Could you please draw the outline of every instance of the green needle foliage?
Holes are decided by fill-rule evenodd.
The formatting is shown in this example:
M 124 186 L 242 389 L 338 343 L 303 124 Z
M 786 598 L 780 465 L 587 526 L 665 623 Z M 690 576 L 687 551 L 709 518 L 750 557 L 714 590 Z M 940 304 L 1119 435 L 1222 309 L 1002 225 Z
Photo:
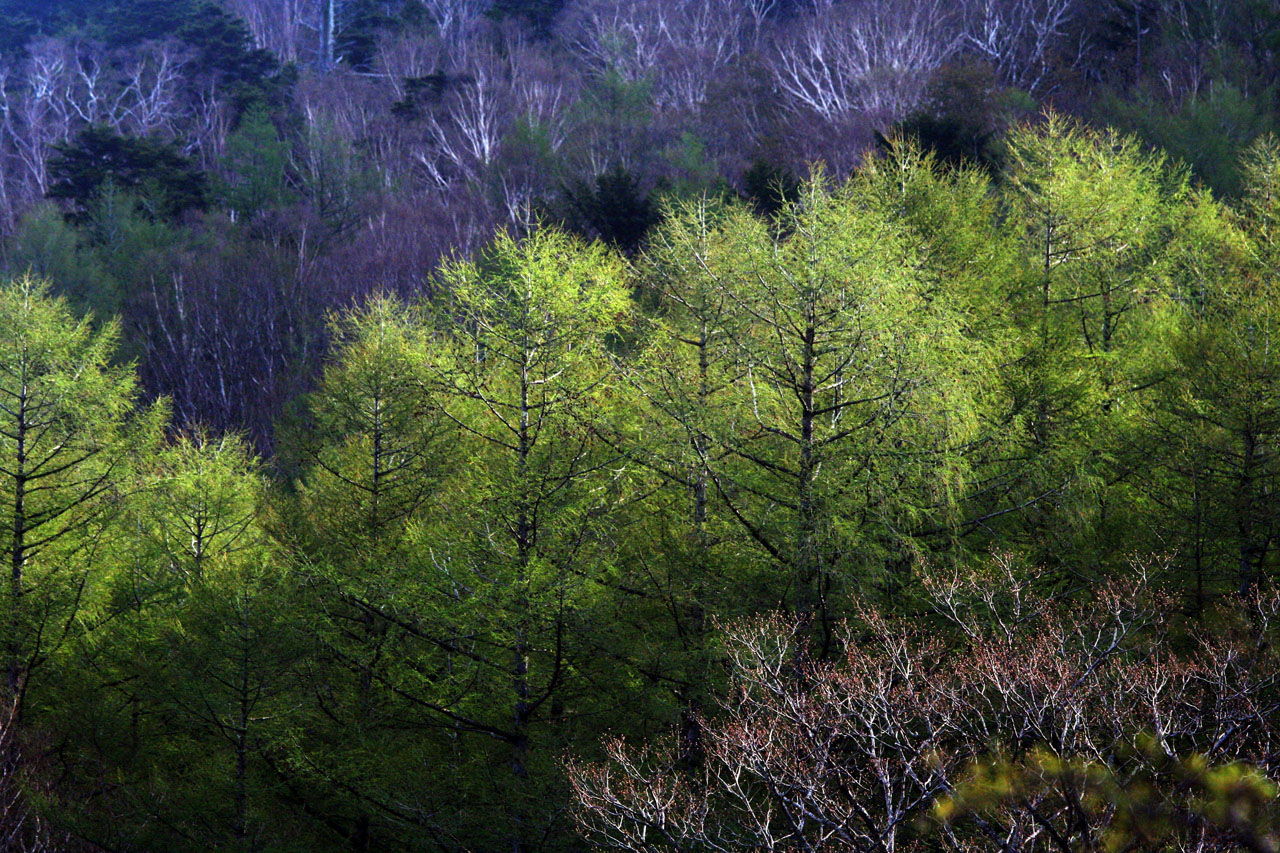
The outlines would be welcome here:
M 1248 624 L 1264 639 L 1274 630 L 1280 478 L 1277 143 L 1265 137 L 1241 161 L 1242 197 L 1225 205 L 1130 138 L 1052 116 L 1012 131 L 997 173 L 942 162 L 912 142 L 891 139 L 846 181 L 821 173 L 783 188 L 765 216 L 742 201 L 689 197 L 668 201 L 645 239 L 625 250 L 546 228 L 506 235 L 437 269 L 421 302 L 380 294 L 329 316 L 327 358 L 272 460 L 257 458 L 244 437 L 167 429 L 167 404 L 143 405 L 132 367 L 117 360 L 118 323 L 82 318 L 30 276 L 0 285 L 0 538 L 9 566 L 3 592 L 4 699 L 15 722 L 0 733 L 0 793 L 76 839 L 108 850 L 576 850 L 565 754 L 590 762 L 633 754 L 605 736 L 646 739 L 675 729 L 670 748 L 648 754 L 678 791 L 708 776 L 730 737 L 768 749 L 788 774 L 804 767 L 771 734 L 814 735 L 803 719 L 725 728 L 722 711 L 766 712 L 742 690 L 723 625 L 766 612 L 796 640 L 751 671 L 806 714 L 843 662 L 855 662 L 867 721 L 943 706 L 900 704 L 903 687 L 944 686 L 953 700 L 982 678 L 1031 703 L 1046 731 L 1071 690 L 1035 686 L 1063 663 L 1026 619 L 1048 620 L 1099 653 L 1095 673 L 1110 665 L 1130 627 L 1077 622 L 1085 602 L 1121 601 L 1123 581 L 1147 564 L 1162 566 L 1159 639 L 1172 653 Z M 919 839 L 936 800 L 972 827 L 1006 795 L 1068 782 L 1082 791 L 1097 844 L 1139 845 L 1248 810 L 1231 832 L 1269 845 L 1271 776 L 1169 763 L 1154 780 L 1112 778 L 1065 749 L 1045 758 L 1019 740 L 1016 765 L 974 765 L 972 784 L 914 795 L 893 824 Z M 229 145 L 222 192 L 229 207 L 267 223 L 272 194 L 293 181 L 314 185 L 315 163 L 286 167 L 267 115 L 249 111 Z M 1203 667 L 1179 670 L 1204 695 L 1177 708 L 1241 707 L 1269 721 L 1277 684 L 1267 640 L 1215 662 L 1251 672 L 1248 703 Z M 967 605 L 964 579 L 989 567 L 993 548 L 1040 569 L 1029 581 L 1011 567 Z M 929 740 L 908 762 L 924 780 L 935 757 L 962 768 L 993 748 L 980 736 L 949 758 Z M 27 251 L 44 265 L 67 246 L 94 258 L 51 217 Z M 1163 683 L 1156 652 L 1132 655 L 1116 689 Z M 1209 723 L 1182 731 L 1176 755 L 1212 754 Z M 993 732 L 1001 714 L 980 703 L 964 711 L 972 732 Z M 627 798 L 656 809 L 664 791 L 626 782 Z M 921 640 L 919 663 L 889 654 L 908 634 Z M 977 660 L 963 650 L 991 632 L 1009 634 Z M 878 785 L 897 790 L 892 763 L 867 764 Z M 356 206 L 338 201 L 316 214 L 355 223 Z M 120 242 L 119 264 L 146 265 Z M 1242 596 L 1250 614 L 1215 605 Z M 244 144 L 275 140 L 259 159 Z M 873 639 L 887 656 L 858 656 Z M 1248 760 L 1270 775 L 1273 757 Z
M 24 277 L 0 287 L 0 493 L 6 573 L 4 589 L 5 699 L 21 704 L 31 676 L 99 602 L 103 577 L 98 570 L 112 534 L 112 523 L 129 488 L 134 451 L 154 443 L 164 410 L 138 411 L 136 380 L 130 367 L 111 364 L 118 332 L 114 323 L 96 331 L 88 320 L 76 320 L 64 301 L 50 295 L 44 283 Z

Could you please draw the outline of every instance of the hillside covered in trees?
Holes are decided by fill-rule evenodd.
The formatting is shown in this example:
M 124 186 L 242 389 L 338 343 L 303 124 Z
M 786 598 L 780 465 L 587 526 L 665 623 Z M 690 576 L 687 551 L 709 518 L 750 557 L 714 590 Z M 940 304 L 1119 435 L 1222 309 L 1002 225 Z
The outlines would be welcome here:
M 0 3 L 0 419 L 0 851 L 764 850 L 925 851 L 1280 850 L 1280 139 L 1280 6 L 1266 0 L 567 0 L 60 0 Z

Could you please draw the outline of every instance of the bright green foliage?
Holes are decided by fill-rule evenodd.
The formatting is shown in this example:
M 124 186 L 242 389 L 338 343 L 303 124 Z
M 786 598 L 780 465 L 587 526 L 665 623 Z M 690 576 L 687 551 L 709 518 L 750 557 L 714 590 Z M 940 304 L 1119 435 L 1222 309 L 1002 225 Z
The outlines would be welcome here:
M 441 276 L 448 296 L 441 301 L 432 372 L 447 417 L 459 426 L 457 449 L 468 463 L 442 489 L 439 519 L 419 531 L 428 567 L 451 587 L 453 601 L 438 614 L 474 657 L 474 679 L 507 686 L 471 708 L 503 733 L 511 782 L 505 785 L 513 818 L 505 828 L 512 845 L 529 844 L 550 817 L 538 802 L 545 795 L 527 780 L 532 770 L 549 762 L 547 723 L 583 712 L 582 669 L 589 667 L 590 612 L 605 591 L 612 548 L 609 516 L 623 470 L 615 454 L 595 439 L 594 423 L 612 405 L 614 377 L 607 344 L 629 321 L 632 309 L 620 261 L 598 244 L 586 245 L 564 235 L 544 230 L 520 242 L 502 234 L 478 261 L 450 265 Z
M 264 533 L 259 517 L 267 486 L 258 464 L 241 439 L 196 434 L 177 436 L 163 447 L 137 447 L 134 485 L 115 523 L 119 533 L 104 551 L 113 566 L 102 580 L 103 594 L 87 630 L 73 634 L 55 666 L 62 682 L 41 689 L 43 724 L 84 734 L 61 757 L 60 820 L 107 849 L 310 850 L 313 830 L 281 819 L 281 797 L 294 780 L 285 773 L 304 697 L 298 677 L 309 650 L 300 618 L 299 586 Z M 107 773 L 117 793 L 108 805 L 94 795 Z
M 177 562 L 150 577 L 131 575 L 134 590 L 152 593 L 121 612 L 114 627 L 118 642 L 98 652 L 114 664 L 99 700 L 109 707 L 117 695 L 152 727 L 150 735 L 131 740 L 138 752 L 130 757 L 138 793 L 149 792 L 135 804 L 147 820 L 129 822 L 145 832 L 129 842 L 164 847 L 192 838 L 211 850 L 295 850 L 307 848 L 306 830 L 279 819 L 280 799 L 294 782 L 289 767 L 304 695 L 300 678 L 311 648 L 305 639 L 298 582 L 268 542 L 258 518 L 266 486 L 255 461 L 240 440 L 183 437 L 161 452 L 137 516 L 142 526 L 168 535 L 140 539 L 141 548 L 173 553 L 169 543 L 185 534 L 190 544 L 179 557 L 196 572 Z M 138 669 L 146 661 L 138 681 L 117 677 Z M 119 832 L 118 827 L 100 826 L 98 832 Z M 157 565 L 143 556 L 138 566 Z
M 446 437 L 444 419 L 427 392 L 427 335 L 420 316 L 387 297 L 377 297 L 355 313 L 333 320 L 330 331 L 340 356 L 325 370 L 319 390 L 311 396 L 312 435 L 307 438 L 301 451 L 312 467 L 301 489 L 304 504 L 317 527 L 312 534 L 328 553 L 349 558 L 397 540 L 425 503 L 437 481 Z
M 302 741 L 300 762 L 324 778 L 342 779 L 343 790 L 356 795 L 322 807 L 337 810 L 352 834 L 373 834 L 368 802 L 392 802 L 423 760 L 440 761 L 438 741 L 406 742 L 399 733 L 407 710 L 397 695 L 396 673 L 403 667 L 411 674 L 419 667 L 431 668 L 436 647 L 428 642 L 425 650 L 411 646 L 436 604 L 430 577 L 419 573 L 422 557 L 414 551 L 411 530 L 431 517 L 441 478 L 458 459 L 452 452 L 453 431 L 427 386 L 428 332 L 423 315 L 388 297 L 379 297 L 330 324 L 335 353 L 309 403 L 311 422 L 296 451 L 306 471 L 298 488 L 298 517 L 292 527 L 293 543 L 319 584 L 316 623 L 324 652 L 320 663 L 329 687 L 322 699 L 313 737 Z
M 444 295 L 429 315 L 381 298 L 333 326 L 338 352 L 311 401 L 312 438 L 304 445 L 310 468 L 300 485 L 300 547 L 321 584 L 322 628 L 331 690 L 321 705 L 337 727 L 308 749 L 306 759 L 353 793 L 338 808 L 353 833 L 375 839 L 445 835 L 500 845 L 529 843 L 560 818 L 544 807 L 562 719 L 583 713 L 582 669 L 590 666 L 591 610 L 600 606 L 609 574 L 608 510 L 620 476 L 615 454 L 594 440 L 592 426 L 613 396 L 613 364 L 606 346 L 632 312 L 620 261 L 605 250 L 553 232 L 540 232 L 521 242 L 502 235 L 476 262 L 457 262 L 441 273 Z M 498 801 L 506 804 L 511 820 L 494 820 Z
M 656 314 L 649 325 L 641 354 L 629 376 L 644 400 L 636 421 L 621 421 L 632 432 L 619 439 L 633 449 L 644 467 L 687 494 L 684 525 L 706 541 L 723 539 L 734 528 L 722 526 L 728 520 L 710 512 L 715 490 L 711 481 L 712 437 L 734 400 L 745 373 L 736 340 L 750 322 L 731 295 L 731 284 L 739 273 L 732 255 L 723 249 L 728 230 L 743 219 L 739 210 L 718 207 L 704 200 L 675 205 L 667 212 L 668 221 L 654 236 L 638 270 L 649 297 L 655 301 Z
M 965 568 L 993 548 L 1025 552 L 1056 586 L 1080 589 L 1127 570 L 1133 550 L 1172 552 L 1168 582 L 1203 620 L 1217 595 L 1266 591 L 1277 563 L 1280 421 L 1276 269 L 1280 267 L 1280 152 L 1265 138 L 1243 160 L 1244 196 L 1229 208 L 1131 139 L 1053 117 L 1011 133 L 1000 174 L 945 163 L 912 142 L 891 139 L 848 180 L 783 181 L 748 204 L 685 196 L 650 216 L 632 180 L 592 189 L 606 233 L 630 255 L 550 229 L 506 236 L 438 271 L 429 304 L 378 296 L 328 319 L 329 356 L 273 466 L 257 460 L 244 439 L 195 428 L 163 437 L 165 406 L 140 407 L 132 369 L 116 362 L 117 324 L 91 325 L 29 277 L 0 286 L 0 532 L 10 567 L 4 598 L 6 684 L 53 746 L 39 758 L 60 780 L 46 810 L 104 849 L 569 849 L 563 751 L 591 751 L 605 730 L 636 737 L 679 725 L 674 773 L 697 768 L 707 746 L 703 715 L 724 675 L 715 620 L 779 609 L 812 633 L 814 658 L 841 655 L 835 621 L 871 600 L 888 612 L 917 611 L 921 564 Z M 156 324 L 193 364 L 226 334 L 191 299 L 249 293 L 232 275 L 178 287 L 200 245 L 104 181 L 77 232 L 49 212 L 28 222 L 9 247 L 8 265 L 55 275 L 78 303 L 107 307 L 153 299 Z M 249 112 L 230 142 L 222 200 L 241 218 L 265 212 L 293 179 L 336 236 L 355 227 L 372 186 L 350 146 L 318 127 L 292 163 L 265 113 Z M 204 237 L 246 281 L 294 276 L 287 255 L 214 216 Z M 603 80 L 587 107 L 611 118 L 601 132 L 648 133 L 645 87 Z M 142 276 L 175 283 L 172 294 L 131 288 Z M 544 166 L 553 153 L 534 127 L 527 142 Z M 267 265 L 231 262 L 258 243 Z
M 1231 213 L 1207 194 L 1195 194 L 1183 212 L 1175 240 L 1168 246 L 1168 272 L 1174 307 L 1168 329 L 1159 342 L 1155 384 L 1146 393 L 1148 402 L 1133 440 L 1135 488 L 1140 495 L 1139 511 L 1151 538 L 1147 547 L 1171 550 L 1181 569 L 1179 580 L 1192 595 L 1194 609 L 1201 611 L 1227 574 L 1233 574 L 1227 543 L 1220 534 L 1229 528 L 1226 512 L 1228 504 L 1214 484 L 1216 477 L 1206 448 L 1213 443 L 1210 423 L 1193 415 L 1185 381 L 1197 358 L 1191 337 L 1198 337 L 1195 329 L 1205 330 L 1200 308 L 1222 284 L 1238 277 L 1247 254 L 1245 235 L 1235 224 Z
M 693 626 L 706 605 L 725 614 L 743 592 L 827 619 L 849 590 L 890 589 L 905 582 L 922 549 L 966 530 L 964 516 L 988 515 L 997 499 L 980 491 L 1014 476 L 1000 457 L 1002 435 L 1015 405 L 1003 394 L 994 349 L 1012 346 L 999 321 L 1007 302 L 984 290 L 993 270 L 1013 268 L 1017 256 L 994 229 L 986 181 L 976 172 L 946 174 L 911 146 L 901 145 L 851 183 L 834 189 L 814 181 L 794 204 L 781 211 L 776 231 L 744 209 L 690 204 L 671 210 L 669 223 L 658 230 L 639 270 L 657 300 L 657 317 L 632 377 L 645 403 L 640 420 L 626 422 L 635 435 L 620 439 L 671 492 L 670 502 L 649 504 L 686 530 L 690 549 L 671 549 L 660 589 L 680 590 Z M 651 576 L 663 560 L 637 555 Z
M 923 294 L 940 294 L 970 361 L 962 370 L 969 407 L 967 437 L 949 447 L 950 464 L 963 473 L 963 486 L 946 491 L 916 528 L 936 559 L 960 559 L 1010 544 L 996 532 L 1026 498 L 1024 490 L 1035 477 L 1035 463 L 1018 450 L 1026 429 L 1027 402 L 1022 393 L 1022 372 L 1036 340 L 1019 326 L 1019 293 L 1027 275 L 1017 233 L 1000 221 L 990 179 L 980 169 L 944 167 L 936 156 L 908 140 L 888 140 L 885 154 L 868 163 L 858 179 L 871 204 L 905 233 L 906 242 L 917 247 L 916 268 Z
M 50 296 L 44 283 L 23 277 L 0 286 L 0 515 L 6 567 L 4 603 L 6 690 L 10 698 L 22 694 L 32 671 L 45 662 L 56 646 L 99 600 L 100 576 L 95 573 L 130 474 L 133 453 L 153 443 L 164 410 L 138 411 L 133 370 L 111 364 L 117 331 L 113 324 L 96 331 L 87 320 L 75 320 L 64 301 Z
M 886 582 L 885 568 L 909 566 L 909 540 L 901 536 L 948 503 L 963 486 L 963 463 L 947 451 L 965 441 L 975 428 L 971 392 L 962 376 L 975 373 L 982 350 L 968 345 L 948 295 L 930 291 L 903 226 L 888 219 L 865 187 L 854 184 L 831 189 L 820 180 L 808 184 L 798 201 L 780 214 L 778 235 L 743 210 L 726 217 L 715 250 L 720 257 L 694 274 L 711 280 L 693 287 L 714 290 L 737 324 L 723 330 L 740 374 L 722 411 L 701 421 L 707 449 L 702 455 L 722 511 L 738 523 L 764 559 L 779 569 L 773 594 L 804 613 L 827 615 L 833 590 Z
M 1280 473 L 1273 448 L 1280 437 L 1280 412 L 1275 402 L 1280 389 L 1280 367 L 1275 350 L 1275 339 L 1280 329 L 1274 284 L 1269 276 L 1222 287 L 1212 294 L 1211 301 L 1188 319 L 1188 327 L 1178 341 L 1182 372 L 1179 378 L 1179 394 L 1170 409 L 1192 429 L 1188 436 L 1196 436 L 1196 456 L 1205 466 L 1203 474 L 1213 486 L 1212 511 L 1223 512 L 1230 525 L 1215 525 L 1215 529 L 1236 534 L 1239 590 L 1247 594 L 1261 582 L 1267 554 L 1280 522 L 1272 497 Z
M 142 521 L 144 538 L 164 556 L 163 568 L 178 577 L 201 578 L 209 561 L 231 559 L 242 552 L 262 546 L 262 534 L 256 527 L 264 486 L 255 461 L 242 440 L 234 436 L 215 437 L 201 433 L 180 437 L 158 452 L 149 484 L 148 507 Z
M 1024 250 L 1036 273 L 1041 330 L 1048 343 L 1067 347 L 1077 374 L 1085 373 L 1101 385 L 1102 404 L 1113 403 L 1122 390 L 1126 366 L 1121 356 L 1126 345 L 1142 336 L 1144 316 L 1142 309 L 1158 293 L 1157 252 L 1170 227 L 1173 205 L 1184 191 L 1181 175 L 1167 170 L 1162 157 L 1143 153 L 1136 139 L 1086 130 L 1055 114 L 1049 115 L 1043 128 L 1026 128 L 1013 134 L 1009 143 L 1008 202 L 1023 231 Z
M 626 511 L 625 532 L 619 539 L 620 585 L 633 592 L 615 604 L 616 637 L 609 642 L 657 687 L 644 692 L 652 697 L 668 695 L 682 706 L 683 743 L 688 751 L 696 748 L 697 717 L 716 677 L 709 641 L 710 615 L 738 613 L 747 601 L 769 594 L 769 572 L 763 572 L 742 529 L 720 506 L 711 477 L 713 461 L 721 455 L 711 438 L 732 404 L 744 372 L 734 338 L 746 325 L 724 282 L 737 274 L 720 244 L 735 212 L 705 200 L 672 203 L 635 269 L 653 315 L 643 327 L 643 346 L 622 372 L 631 393 L 608 419 L 610 443 L 632 462 L 632 490 L 645 497 Z
M 1279 256 L 1275 189 L 1280 168 L 1280 152 L 1273 138 L 1265 137 L 1248 150 L 1242 169 L 1247 181 L 1241 212 L 1234 219 L 1208 200 L 1202 200 L 1194 219 L 1189 219 L 1179 258 L 1181 317 L 1176 333 L 1167 344 L 1175 366 L 1161 389 L 1156 422 L 1168 452 L 1154 456 L 1169 467 L 1172 477 L 1165 488 L 1176 510 L 1169 526 L 1169 537 L 1179 543 L 1196 589 L 1196 603 L 1202 607 L 1207 595 L 1233 586 L 1242 594 L 1251 594 L 1266 581 L 1270 552 L 1280 525 L 1273 498 L 1280 470 L 1274 447 L 1280 438 L 1280 365 L 1274 345 L 1280 332 L 1280 304 L 1275 271 Z
M 1026 259 L 1021 325 L 1034 342 L 1026 377 L 1028 451 L 1041 469 L 1032 488 L 1042 496 L 1054 495 L 1055 511 L 1028 514 L 1037 560 L 1074 552 L 1081 571 L 1096 571 L 1106 546 L 1130 526 L 1105 488 L 1109 480 L 1123 480 L 1128 461 L 1121 457 L 1142 404 L 1139 392 L 1159 375 L 1150 350 L 1166 326 L 1164 253 L 1186 190 L 1182 174 L 1168 170 L 1160 156 L 1145 154 L 1135 139 L 1086 129 L 1052 113 L 1042 127 L 1021 129 L 1010 136 L 1006 198 Z

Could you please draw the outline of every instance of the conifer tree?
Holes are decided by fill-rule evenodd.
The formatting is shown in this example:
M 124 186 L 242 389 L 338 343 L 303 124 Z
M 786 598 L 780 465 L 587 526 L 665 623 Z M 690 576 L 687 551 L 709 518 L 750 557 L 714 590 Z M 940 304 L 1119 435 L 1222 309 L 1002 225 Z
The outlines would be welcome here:
M 112 363 L 119 328 L 112 322 L 96 330 L 89 319 L 75 319 L 64 300 L 51 296 L 45 283 L 26 277 L 0 284 L 0 501 L 8 577 L 4 588 L 5 690 L 10 700 L 21 703 L 30 677 L 100 599 L 102 562 L 113 521 L 130 484 L 132 462 L 157 439 L 164 408 L 140 409 L 133 369 Z
M 1162 155 L 1145 153 L 1137 140 L 1109 131 L 1093 131 L 1051 112 L 1041 126 L 1020 128 L 1008 140 L 1005 200 L 1011 214 L 1009 224 L 1022 246 L 1026 265 L 1020 322 L 1032 345 L 1024 390 L 1029 402 L 1026 450 L 1042 469 L 1031 492 L 1048 495 L 1027 516 L 1037 562 L 1059 562 L 1068 571 L 1093 575 L 1102 569 L 1110 539 L 1132 529 L 1128 513 L 1133 501 L 1124 487 L 1135 458 L 1127 456 L 1147 390 L 1160 375 L 1150 350 L 1167 323 L 1166 247 L 1186 194 L 1185 176 L 1165 163 Z
M 512 850 L 531 849 L 549 817 L 529 777 L 548 773 L 544 725 L 585 701 L 576 682 L 588 665 L 581 638 L 591 629 L 586 617 L 606 588 L 612 547 L 609 520 L 621 473 L 616 455 L 598 441 L 593 423 L 612 402 L 614 373 L 607 349 L 611 338 L 626 328 L 632 309 L 620 261 L 606 249 L 546 229 L 520 241 L 502 234 L 475 262 L 453 264 L 445 270 L 432 373 L 447 417 L 457 424 L 468 463 L 442 490 L 440 522 L 429 533 L 436 572 L 452 581 L 452 599 L 438 610 L 453 636 L 465 637 L 480 666 L 476 676 L 508 685 L 502 715 L 484 714 L 508 745 L 510 770 L 508 840 Z
M 722 269 L 735 271 L 718 284 L 745 324 L 732 336 L 742 373 L 731 409 L 715 418 L 711 440 L 718 447 L 709 475 L 725 511 L 739 524 L 764 557 L 783 572 L 776 594 L 802 616 L 829 625 L 837 589 L 889 588 L 901 578 L 884 569 L 910 565 L 912 519 L 958 482 L 962 463 L 945 449 L 962 441 L 972 428 L 971 388 L 960 378 L 982 350 L 966 345 L 948 295 L 929 291 L 904 228 L 885 217 L 863 186 L 830 187 L 821 176 L 804 186 L 798 201 L 780 213 L 777 231 L 743 211 L 724 226 Z

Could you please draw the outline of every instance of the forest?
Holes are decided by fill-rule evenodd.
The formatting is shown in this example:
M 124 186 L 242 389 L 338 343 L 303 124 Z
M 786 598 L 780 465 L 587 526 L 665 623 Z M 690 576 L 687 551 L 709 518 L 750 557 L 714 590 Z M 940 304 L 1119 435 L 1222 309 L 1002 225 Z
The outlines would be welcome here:
M 495 851 L 1280 851 L 1280 1 L 1250 0 L 0 0 L 0 654 L 0 853 Z

